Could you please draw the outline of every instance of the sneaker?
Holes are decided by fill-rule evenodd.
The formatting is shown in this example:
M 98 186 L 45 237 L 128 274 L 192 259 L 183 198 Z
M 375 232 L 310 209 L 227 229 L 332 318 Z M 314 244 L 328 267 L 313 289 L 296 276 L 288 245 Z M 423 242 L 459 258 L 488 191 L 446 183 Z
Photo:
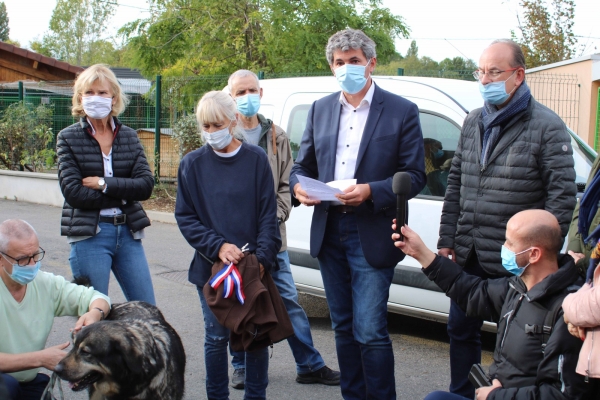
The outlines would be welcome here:
M 235 369 L 231 380 L 231 387 L 235 389 L 244 389 L 245 375 L 245 368 L 241 368 L 239 369 Z
M 335 371 L 326 366 L 324 366 L 318 370 L 308 373 L 298 374 L 296 378 L 296 382 L 306 384 L 319 383 L 327 385 L 340 385 L 340 371 Z

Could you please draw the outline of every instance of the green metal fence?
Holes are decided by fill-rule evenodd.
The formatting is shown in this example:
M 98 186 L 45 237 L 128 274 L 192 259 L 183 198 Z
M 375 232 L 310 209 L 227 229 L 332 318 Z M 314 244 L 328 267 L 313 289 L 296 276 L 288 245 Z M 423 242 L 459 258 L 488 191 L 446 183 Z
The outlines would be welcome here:
M 600 86 L 598 89 L 596 116 L 595 135 L 594 148 L 598 153 L 599 151 L 599 147 L 600 125 Z

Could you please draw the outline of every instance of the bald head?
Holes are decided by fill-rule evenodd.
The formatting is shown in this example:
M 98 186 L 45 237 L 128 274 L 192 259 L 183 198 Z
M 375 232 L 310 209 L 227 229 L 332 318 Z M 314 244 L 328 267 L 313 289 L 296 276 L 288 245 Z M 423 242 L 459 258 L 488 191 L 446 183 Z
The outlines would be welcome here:
M 14 240 L 19 241 L 27 241 L 33 237 L 37 237 L 37 233 L 31 225 L 24 220 L 16 219 L 10 219 L 0 223 L 0 252 L 7 252 L 9 247 L 10 242 Z
M 554 215 L 547 211 L 543 210 L 526 210 L 516 214 L 507 222 L 507 239 L 523 248 L 534 247 L 542 248 L 547 258 L 555 259 L 562 248 L 563 240 L 559 223 Z

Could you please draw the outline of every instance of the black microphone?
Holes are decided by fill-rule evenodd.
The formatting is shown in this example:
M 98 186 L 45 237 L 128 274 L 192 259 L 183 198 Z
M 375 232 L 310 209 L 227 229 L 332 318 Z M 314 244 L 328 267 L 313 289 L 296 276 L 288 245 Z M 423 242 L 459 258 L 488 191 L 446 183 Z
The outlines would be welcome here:
M 407 199 L 411 189 L 411 176 L 406 172 L 396 172 L 393 177 L 392 187 L 393 191 L 397 196 L 396 223 L 396 230 L 400 235 L 400 241 L 405 240 L 401 232 L 401 227 L 406 223 L 407 211 Z

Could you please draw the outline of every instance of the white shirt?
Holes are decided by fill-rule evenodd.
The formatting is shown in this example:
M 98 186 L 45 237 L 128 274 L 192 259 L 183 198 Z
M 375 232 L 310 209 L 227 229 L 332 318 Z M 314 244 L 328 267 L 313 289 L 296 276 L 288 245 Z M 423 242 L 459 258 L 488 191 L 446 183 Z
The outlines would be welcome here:
M 342 105 L 340 118 L 339 131 L 336 153 L 334 179 L 337 180 L 350 179 L 354 178 L 358 152 L 373 97 L 375 84 L 371 80 L 371 86 L 357 108 L 349 104 L 342 91 L 339 100 Z
M 112 147 L 107 156 L 102 152 L 104 172 L 104 177 L 113 177 L 112 160 Z M 100 216 L 111 216 L 123 214 L 120 208 L 108 208 L 106 209 L 100 209 Z M 112 131 L 114 132 L 116 128 L 113 117 L 110 118 Z M 95 136 L 96 132 L 88 117 L 88 122 L 90 126 L 92 131 L 92 135 Z M 107 189 L 105 187 L 104 191 Z

